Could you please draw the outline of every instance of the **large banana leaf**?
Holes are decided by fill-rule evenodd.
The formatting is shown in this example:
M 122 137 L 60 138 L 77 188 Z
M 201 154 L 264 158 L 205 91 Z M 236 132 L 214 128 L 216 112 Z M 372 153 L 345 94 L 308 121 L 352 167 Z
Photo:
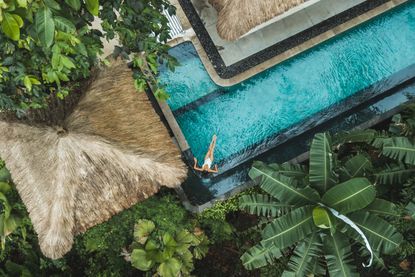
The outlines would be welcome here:
M 285 248 L 305 238 L 309 234 L 313 232 L 316 228 L 313 222 L 312 213 L 313 206 L 305 206 L 292 211 L 289 213 L 276 219 L 272 222 L 267 225 L 262 232 L 262 239 L 261 243 L 266 246 L 273 244 L 281 249 Z
M 405 182 L 408 178 L 415 174 L 415 168 L 406 166 L 406 165 L 402 163 L 398 165 L 388 166 L 383 170 L 374 174 L 376 182 L 382 184 L 390 185 L 397 184 L 401 184 Z
M 351 248 L 349 243 L 348 238 L 339 232 L 337 232 L 332 236 L 328 236 L 323 239 L 324 245 L 324 251 L 327 263 L 327 265 L 330 277 L 350 277 L 359 276 L 353 263 Z
M 383 253 L 390 253 L 394 250 L 399 246 L 403 239 L 402 235 L 397 231 L 395 227 L 388 223 L 388 222 L 377 216 L 368 212 L 357 212 L 350 215 L 349 217 L 363 232 L 367 238 L 370 244 L 372 249 L 378 252 Z M 358 236 L 354 231 L 352 235 L 349 229 L 348 234 L 355 238 L 356 240 L 361 241 L 361 239 L 357 237 Z
M 359 154 L 355 156 L 354 156 L 345 162 L 344 166 L 340 169 L 340 174 L 341 180 L 346 181 L 346 180 L 358 177 L 365 177 L 368 172 L 372 171 L 373 167 L 372 163 L 371 162 L 365 155 Z
M 265 246 L 260 243 L 247 250 L 240 258 L 242 263 L 246 269 L 250 270 L 262 267 L 273 263 L 274 261 L 282 256 L 281 250 L 274 245 Z
M 331 139 L 328 133 L 318 133 L 314 138 L 311 145 L 310 152 L 310 159 L 309 163 L 310 167 L 309 174 L 309 180 L 312 186 L 318 190 L 322 194 L 335 184 L 337 183 L 337 177 L 334 171 L 334 163 L 333 154 L 331 150 Z
M 288 266 L 289 270 L 286 270 L 281 277 L 300 276 L 306 276 L 311 273 L 314 273 L 313 270 L 315 258 L 318 258 L 322 253 L 322 244 L 319 236 L 317 232 L 313 232 L 312 234 L 296 247 L 293 254 L 290 258 Z
M 321 257 L 317 257 L 313 258 L 311 262 L 312 266 L 311 271 L 313 274 L 312 274 L 306 275 L 311 277 L 316 276 L 325 276 L 326 274 L 326 263 L 324 257 L 320 256 Z
M 389 140 L 383 145 L 382 154 L 390 158 L 402 161 L 408 164 L 415 165 L 415 145 L 410 142 L 408 138 L 404 137 L 396 137 L 390 140 Z
M 415 199 L 412 199 L 414 200 L 407 204 L 407 206 L 405 208 L 406 210 L 413 219 L 415 219 Z
M 327 209 L 320 206 L 316 206 L 313 210 L 313 221 L 316 226 L 323 229 L 330 229 L 331 234 L 335 233 L 336 229 L 336 219 Z
M 376 191 L 373 185 L 365 178 L 354 178 L 342 183 L 335 186 L 325 193 L 322 198 L 322 202 L 329 207 L 334 209 L 343 214 L 349 213 L 353 211 L 359 210 L 364 208 L 368 205 L 375 199 Z
M 262 189 L 268 193 L 273 197 L 284 203 L 291 205 L 300 206 L 307 204 L 317 203 L 320 198 L 319 194 L 313 189 L 309 187 L 301 188 L 295 188 L 293 179 L 274 172 L 274 170 L 261 162 L 255 162 L 252 168 L 249 173 L 249 176 L 253 179 L 258 179 L 260 185 Z
M 284 163 L 282 164 L 270 164 L 269 167 L 273 169 L 277 172 L 285 176 L 295 178 L 300 180 L 305 178 L 307 175 L 307 171 L 305 167 L 301 165 L 297 164 Z
M 380 132 L 382 133 L 377 134 L 374 139 L 370 144 L 374 147 L 380 149 L 385 145 L 383 144 L 389 143 L 390 139 L 391 141 L 392 139 L 389 134 L 385 132 Z
M 333 139 L 333 143 L 335 144 L 354 143 L 370 143 L 376 136 L 378 131 L 370 129 L 365 129 L 367 130 L 359 130 L 348 132 L 340 132 L 334 135 Z
M 376 198 L 372 203 L 367 206 L 364 210 L 373 213 L 383 216 L 387 216 L 398 217 L 399 213 L 395 204 L 389 201 L 388 201 L 381 199 Z
M 239 198 L 239 207 L 244 210 L 252 214 L 260 216 L 270 216 L 274 217 L 294 206 L 283 204 L 267 195 L 261 194 L 251 194 L 249 195 L 244 195 Z

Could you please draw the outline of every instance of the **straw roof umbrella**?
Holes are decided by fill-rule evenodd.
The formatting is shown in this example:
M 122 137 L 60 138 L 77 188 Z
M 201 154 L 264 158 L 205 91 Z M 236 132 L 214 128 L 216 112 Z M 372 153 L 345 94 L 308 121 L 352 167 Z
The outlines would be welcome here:
M 181 159 L 179 150 L 173 143 L 165 127 L 153 108 L 145 93 L 137 93 L 133 85 L 132 73 L 125 64 L 116 64 L 107 70 L 100 72 L 73 111 L 63 121 L 61 126 L 34 125 L 4 119 L 0 120 L 0 157 L 5 160 L 21 197 L 27 208 L 35 230 L 38 234 L 41 250 L 49 258 L 60 258 L 71 249 L 74 235 L 83 232 L 89 228 L 108 219 L 113 215 L 154 194 L 159 190 L 160 186 L 178 187 L 188 173 Z
M 229 0 L 208 0 L 208 1 L 216 10 L 216 11 L 220 12 L 226 4 L 226 2 Z
M 226 40 L 236 40 L 248 32 L 255 27 L 273 18 L 306 1 L 307 0 L 210 0 L 212 4 L 219 12 L 217 26 L 218 33 L 220 37 Z

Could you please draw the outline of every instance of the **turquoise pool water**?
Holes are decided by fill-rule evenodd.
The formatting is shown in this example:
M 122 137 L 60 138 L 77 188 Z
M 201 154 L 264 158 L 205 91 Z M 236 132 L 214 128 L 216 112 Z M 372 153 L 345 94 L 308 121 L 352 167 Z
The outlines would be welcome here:
M 176 112 L 176 118 L 194 154 L 199 160 L 203 159 L 212 135 L 217 133 L 218 139 L 215 154 L 216 162 L 224 162 L 231 156 L 241 153 L 253 145 L 257 145 L 278 133 L 291 127 L 314 114 L 411 65 L 415 62 L 415 3 L 412 2 L 374 19 L 328 41 L 287 61 L 273 67 L 237 85 L 226 88 L 215 85 L 206 72 L 193 46 L 189 42 L 172 48 L 170 53 L 178 59 L 181 64 L 174 73 L 161 69 L 160 81 L 165 84 L 171 98 L 167 101 L 172 110 Z M 216 96 L 183 111 L 183 107 L 209 94 Z

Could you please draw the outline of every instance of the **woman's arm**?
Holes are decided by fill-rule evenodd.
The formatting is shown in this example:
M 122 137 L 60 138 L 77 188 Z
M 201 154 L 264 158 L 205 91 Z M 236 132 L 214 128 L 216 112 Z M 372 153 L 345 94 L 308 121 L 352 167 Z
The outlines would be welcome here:
M 197 165 L 197 160 L 198 159 L 194 158 L 194 167 L 193 167 L 195 170 L 203 172 L 203 169 L 202 168 L 198 168 Z
M 214 168 L 215 169 L 208 169 L 208 172 L 213 173 L 218 173 L 218 168 L 216 164 Z

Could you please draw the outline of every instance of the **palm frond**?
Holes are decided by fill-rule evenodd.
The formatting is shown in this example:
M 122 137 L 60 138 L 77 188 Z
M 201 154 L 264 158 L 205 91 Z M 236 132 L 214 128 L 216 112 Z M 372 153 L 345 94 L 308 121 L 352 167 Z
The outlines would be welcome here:
M 249 173 L 250 177 L 255 180 L 258 180 L 260 185 L 262 189 L 268 193 L 273 197 L 284 203 L 297 206 L 301 206 L 305 204 L 310 204 L 318 202 L 320 198 L 319 194 L 315 190 L 310 187 L 300 188 L 296 188 L 294 185 L 294 179 L 287 177 L 275 172 L 273 169 L 261 162 L 255 162 L 252 168 Z
M 333 155 L 331 147 L 331 139 L 329 133 L 320 133 L 316 134 L 312 142 L 310 150 L 309 173 L 309 180 L 313 188 L 317 189 L 322 195 L 326 190 L 330 188 L 337 183 L 337 177 L 334 171 L 334 162 Z
M 341 213 L 346 214 L 364 208 L 370 204 L 375 198 L 376 194 L 376 190 L 374 186 L 370 183 L 368 179 L 364 178 L 354 178 L 342 183 L 335 186 L 329 190 L 324 194 L 322 198 L 322 202 L 329 207 L 334 209 Z
M 350 277 L 359 276 L 354 265 L 354 262 L 352 258 L 351 246 L 347 238 L 341 232 L 337 232 L 331 236 L 326 236 L 323 241 L 324 243 L 324 251 L 326 259 L 328 271 L 331 277 L 341 276 L 344 277 Z
M 381 199 L 376 198 L 372 203 L 367 206 L 364 210 L 368 212 L 387 217 L 398 217 L 399 213 L 395 204 L 389 201 L 388 201 Z
M 400 164 L 389 164 L 382 170 L 378 172 L 373 174 L 377 183 L 388 185 L 398 184 L 402 184 L 403 183 L 415 173 L 415 168 L 413 167 L 408 166 L 403 163 L 398 163 Z
M 371 161 L 366 156 L 362 154 L 358 154 L 358 155 L 352 157 L 346 161 L 344 165 L 340 169 L 340 177 L 343 181 L 357 177 L 364 177 L 368 174 L 367 173 L 372 171 L 373 170 L 373 166 Z
M 390 158 L 407 163 L 408 164 L 415 165 L 415 146 L 408 138 L 404 137 L 395 137 L 391 139 L 386 141 L 383 146 L 382 150 L 382 154 Z
M 265 227 L 262 233 L 262 241 L 263 245 L 268 246 L 272 244 L 276 246 L 280 249 L 286 248 L 303 239 L 309 234 L 313 232 L 316 228 L 313 222 L 312 213 L 313 206 L 305 206 L 294 210 L 287 214 L 276 219 Z
M 295 178 L 299 180 L 305 179 L 304 178 L 308 175 L 307 170 L 305 166 L 297 164 L 284 163 L 282 164 L 270 164 L 269 167 L 273 168 L 275 171 L 285 176 Z
M 395 250 L 401 243 L 403 239 L 402 235 L 397 231 L 395 227 L 388 223 L 388 222 L 377 216 L 368 212 L 356 212 L 348 216 L 363 232 L 367 238 L 373 250 L 383 254 L 383 253 L 388 254 Z M 361 241 L 360 237 L 354 231 L 352 235 L 348 230 L 349 235 L 358 241 Z
M 242 195 L 239 199 L 239 207 L 244 210 L 250 213 L 255 215 L 269 217 L 267 216 L 275 217 L 281 215 L 282 211 L 286 211 L 293 206 L 281 203 L 277 200 L 267 195 L 261 194 L 252 194 L 248 195 Z
M 414 199 L 410 202 L 409 202 L 405 208 L 406 210 L 413 219 L 415 219 L 415 199 Z
M 313 232 L 311 235 L 302 242 L 295 248 L 294 252 L 290 258 L 288 265 L 288 270 L 284 272 L 282 276 L 306 276 L 313 272 L 315 264 L 313 263 L 315 259 L 322 255 L 322 243 L 319 236 L 317 232 Z
M 260 243 L 247 250 L 241 257 L 241 260 L 243 265 L 246 269 L 251 270 L 265 266 L 273 263 L 274 261 L 282 256 L 281 250 L 274 245 L 270 245 L 266 246 Z

